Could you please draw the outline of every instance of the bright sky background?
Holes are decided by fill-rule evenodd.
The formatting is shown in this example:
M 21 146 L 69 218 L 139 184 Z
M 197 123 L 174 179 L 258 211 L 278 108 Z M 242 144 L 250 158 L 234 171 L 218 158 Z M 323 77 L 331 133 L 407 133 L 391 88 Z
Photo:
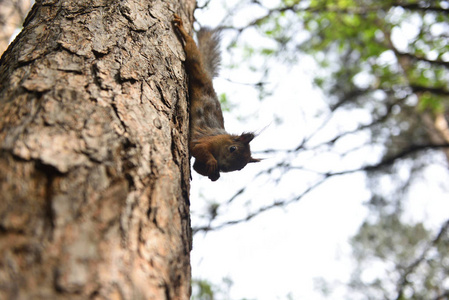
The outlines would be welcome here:
M 365 175 L 360 173 L 333 178 L 294 204 L 266 212 L 246 223 L 225 228 L 215 232 L 199 233 L 194 236 L 192 256 L 192 274 L 194 279 L 206 279 L 214 283 L 220 283 L 224 277 L 229 277 L 233 282 L 228 299 L 250 299 L 265 300 L 282 299 L 326 299 L 316 289 L 314 283 L 316 278 L 323 277 L 337 287 L 348 280 L 352 268 L 351 249 L 347 241 L 356 231 L 368 213 L 362 203 L 369 199 L 370 194 L 365 187 Z M 273 70 L 272 82 L 276 87 L 276 92 L 262 102 L 257 101 L 257 94 L 249 86 L 238 83 L 258 82 L 259 78 L 244 70 L 222 70 L 219 77 L 213 83 L 218 94 L 225 92 L 235 107 L 230 113 L 225 113 L 225 125 L 228 132 L 257 131 L 269 125 L 251 144 L 254 151 L 270 148 L 290 148 L 296 146 L 302 135 L 312 131 L 322 120 L 315 115 L 325 107 L 323 94 L 314 88 L 311 83 L 316 66 L 310 58 L 304 58 L 289 70 L 281 66 Z M 234 210 L 221 211 L 227 220 L 242 218 L 247 211 L 244 202 L 250 200 L 267 204 L 283 195 L 287 197 L 304 188 L 308 178 L 290 178 L 280 187 L 269 192 L 253 180 L 254 174 L 270 165 L 270 160 L 278 158 L 264 156 L 267 160 L 258 164 L 246 166 L 242 171 L 225 174 L 215 183 L 194 173 L 191 185 L 191 205 L 193 226 L 198 225 L 196 216 L 203 213 L 207 201 L 225 203 L 242 185 L 252 189 L 251 198 L 242 197 L 239 205 L 233 205 Z M 425 172 L 426 176 L 413 187 L 409 203 L 410 208 L 405 216 L 414 221 L 426 220 L 426 224 L 432 228 L 438 228 L 449 216 L 449 194 L 441 184 L 449 179 L 445 168 L 436 166 Z M 335 128 L 331 126 L 327 132 L 332 136 L 337 128 L 352 128 L 356 122 L 370 121 L 370 117 L 362 111 L 357 114 L 342 113 L 335 121 Z M 213 7 L 205 12 L 197 11 L 196 16 L 201 24 L 214 27 L 222 18 L 224 12 L 217 1 L 212 1 Z M 321 155 L 320 160 L 312 162 L 315 168 L 329 164 L 347 166 L 350 161 L 340 162 L 339 156 Z M 346 299 L 343 284 L 328 299 Z M 359 159 L 371 158 L 374 163 L 379 158 L 376 153 L 360 152 Z M 251 19 L 258 11 L 247 11 L 241 25 Z M 258 115 L 243 122 L 237 120 L 236 116 L 248 116 Z M 275 114 L 284 120 L 279 127 L 273 121 Z M 224 62 L 229 61 L 228 53 L 223 52 Z M 355 143 L 363 137 L 355 137 L 351 142 Z

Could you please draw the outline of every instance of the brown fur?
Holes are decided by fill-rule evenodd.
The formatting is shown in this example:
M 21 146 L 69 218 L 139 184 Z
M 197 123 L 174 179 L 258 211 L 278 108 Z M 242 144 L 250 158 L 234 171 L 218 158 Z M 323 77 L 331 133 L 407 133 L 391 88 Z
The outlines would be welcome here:
M 199 32 L 199 48 L 192 37 L 188 35 L 179 16 L 175 15 L 173 22 L 184 42 L 183 46 L 186 54 L 185 67 L 189 77 L 190 115 L 190 147 L 191 155 L 195 157 L 194 168 L 200 175 L 208 176 L 213 182 L 220 177 L 220 172 L 228 172 L 240 170 L 248 163 L 257 162 L 261 160 L 252 158 L 249 144 L 255 135 L 251 133 L 244 133 L 240 135 L 231 135 L 225 131 L 222 110 L 213 86 L 212 77 L 216 75 L 220 59 L 219 46 L 219 38 L 216 32 L 204 29 Z

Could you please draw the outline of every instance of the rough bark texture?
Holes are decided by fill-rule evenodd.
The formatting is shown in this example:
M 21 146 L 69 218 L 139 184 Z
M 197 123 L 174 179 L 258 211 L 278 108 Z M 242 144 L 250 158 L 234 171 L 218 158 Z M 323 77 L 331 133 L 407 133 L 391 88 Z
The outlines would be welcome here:
M 182 61 L 184 53 L 171 24 L 173 12 L 179 13 L 186 20 L 192 20 L 194 1 L 138 0 L 38 0 L 26 19 L 24 29 L 5 53 L 0 63 L 0 299 L 190 299 L 190 268 L 191 232 L 189 214 L 189 179 L 187 85 Z
M 26 13 L 29 9 L 31 5 L 31 0 L 0 0 L 0 55 L 5 51 L 9 43 L 11 36 L 14 34 L 15 30 L 20 28 L 23 22 Z

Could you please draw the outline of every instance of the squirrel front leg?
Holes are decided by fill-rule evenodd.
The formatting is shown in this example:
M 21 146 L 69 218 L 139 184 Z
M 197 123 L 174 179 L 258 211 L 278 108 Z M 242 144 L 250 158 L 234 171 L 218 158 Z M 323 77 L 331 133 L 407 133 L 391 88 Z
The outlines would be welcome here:
M 208 148 L 206 144 L 197 144 L 191 148 L 191 154 L 195 157 L 195 161 L 193 167 L 198 173 L 204 176 L 208 176 L 212 181 L 216 181 L 220 176 L 219 169 L 217 161 Z

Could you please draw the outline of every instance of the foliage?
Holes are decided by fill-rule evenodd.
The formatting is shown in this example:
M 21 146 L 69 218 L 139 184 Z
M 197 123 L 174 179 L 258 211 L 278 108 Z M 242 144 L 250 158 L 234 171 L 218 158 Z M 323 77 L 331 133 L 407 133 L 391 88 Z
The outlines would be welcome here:
M 216 289 L 213 284 L 206 280 L 194 280 L 192 281 L 193 293 L 191 297 L 192 300 L 213 300 L 216 293 L 214 290 Z
M 207 280 L 201 279 L 194 279 L 192 282 L 192 293 L 191 300 L 216 300 L 221 299 L 225 300 L 230 298 L 229 294 L 233 284 L 232 280 L 226 277 L 222 279 L 221 284 L 214 284 Z
M 423 223 L 413 224 L 406 224 L 399 219 L 397 214 L 382 215 L 379 221 L 373 223 L 365 222 L 360 229 L 358 233 L 352 240 L 354 254 L 358 264 L 349 286 L 368 299 L 437 299 L 444 297 L 444 292 L 449 270 L 449 254 L 446 249 L 449 242 L 448 226 L 449 222 L 445 223 L 435 238 L 432 241 L 432 234 L 424 228 Z

